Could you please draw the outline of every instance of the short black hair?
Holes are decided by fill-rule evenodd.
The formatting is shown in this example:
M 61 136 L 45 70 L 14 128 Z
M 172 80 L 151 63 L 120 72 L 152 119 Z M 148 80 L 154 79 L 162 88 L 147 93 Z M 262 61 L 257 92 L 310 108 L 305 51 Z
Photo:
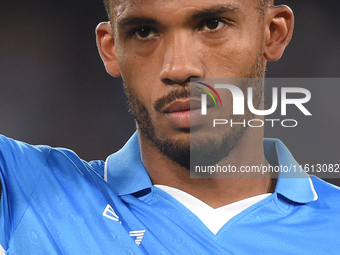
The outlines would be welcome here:
M 112 10 L 114 7 L 114 1 L 116 0 L 104 0 L 104 3 L 105 7 L 109 20 L 111 20 L 111 14 Z
M 270 6 L 274 4 L 274 0 L 257 0 L 258 2 L 258 6 L 259 10 L 262 15 L 264 14 L 264 10 L 269 6 Z
M 104 0 L 104 3 L 109 20 L 111 21 L 112 15 L 112 10 L 114 9 L 115 3 L 116 0 Z M 263 14 L 266 7 L 267 8 L 269 6 L 274 4 L 274 0 L 256 0 L 258 3 L 260 13 Z

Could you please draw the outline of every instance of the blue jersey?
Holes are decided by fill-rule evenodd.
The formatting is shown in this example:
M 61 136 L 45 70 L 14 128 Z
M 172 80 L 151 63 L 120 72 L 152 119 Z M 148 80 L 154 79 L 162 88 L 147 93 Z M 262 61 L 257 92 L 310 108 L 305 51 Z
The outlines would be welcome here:
M 270 196 L 246 209 L 227 222 L 215 235 L 188 209 L 171 196 L 153 185 L 141 160 L 137 136 L 136 133 L 120 151 L 110 156 L 105 164 L 101 161 L 85 162 L 70 150 L 39 146 L 32 146 L 0 136 L 0 170 L 2 187 L 0 225 L 1 223 L 0 243 L 8 254 L 117 254 L 121 255 L 130 254 L 243 254 L 340 254 L 340 217 L 340 189 L 315 177 L 310 178 L 304 173 L 298 178 L 285 178 L 284 173 L 280 173 L 275 192 Z M 266 159 L 279 165 L 297 164 L 285 146 L 278 140 L 264 140 Z

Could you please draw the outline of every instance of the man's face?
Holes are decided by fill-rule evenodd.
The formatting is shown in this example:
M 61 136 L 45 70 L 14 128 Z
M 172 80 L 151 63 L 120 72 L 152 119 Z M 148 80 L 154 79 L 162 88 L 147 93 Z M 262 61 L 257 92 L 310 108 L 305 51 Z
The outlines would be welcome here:
M 199 109 L 189 111 L 190 95 L 189 84 L 190 78 L 226 78 L 263 77 L 265 62 L 263 54 L 263 23 L 258 10 L 257 0 L 216 0 L 212 1 L 200 0 L 119 0 L 117 3 L 115 21 L 113 25 L 116 54 L 120 72 L 124 81 L 129 105 L 138 125 L 139 131 L 144 133 L 156 146 L 168 156 L 182 165 L 188 167 L 188 151 L 190 147 L 190 116 Z M 224 144 L 216 144 L 216 141 L 202 141 L 201 146 L 213 144 L 219 147 L 227 145 L 229 153 L 237 143 L 244 133 L 245 128 L 239 128 L 232 130 L 226 131 L 221 135 L 225 138 Z M 262 99 L 258 98 L 257 103 Z

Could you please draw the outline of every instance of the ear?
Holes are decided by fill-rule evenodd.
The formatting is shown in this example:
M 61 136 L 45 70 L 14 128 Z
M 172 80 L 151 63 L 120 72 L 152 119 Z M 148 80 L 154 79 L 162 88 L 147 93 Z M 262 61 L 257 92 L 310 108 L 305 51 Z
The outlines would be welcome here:
M 107 72 L 113 76 L 116 77 L 120 76 L 120 73 L 117 61 L 113 33 L 112 28 L 110 22 L 102 22 L 97 26 L 96 31 L 96 39 L 97 45 L 101 58 L 103 61 Z
M 275 61 L 281 58 L 285 48 L 291 40 L 293 32 L 294 22 L 294 16 L 292 10 L 287 6 L 269 6 L 265 14 L 265 47 L 264 54 L 265 58 L 269 61 Z

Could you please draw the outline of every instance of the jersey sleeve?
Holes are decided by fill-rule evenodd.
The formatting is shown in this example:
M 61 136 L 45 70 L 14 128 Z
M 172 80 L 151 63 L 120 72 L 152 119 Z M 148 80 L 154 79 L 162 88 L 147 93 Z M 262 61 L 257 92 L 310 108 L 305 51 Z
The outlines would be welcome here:
M 47 146 L 33 146 L 7 138 L 4 136 L 0 135 L 0 176 L 2 189 L 0 207 L 0 225 L 1 229 L 0 234 L 0 243 L 3 248 L 7 250 L 10 237 L 15 231 L 28 206 L 32 194 L 38 182 L 43 170 L 50 152 L 51 148 Z

